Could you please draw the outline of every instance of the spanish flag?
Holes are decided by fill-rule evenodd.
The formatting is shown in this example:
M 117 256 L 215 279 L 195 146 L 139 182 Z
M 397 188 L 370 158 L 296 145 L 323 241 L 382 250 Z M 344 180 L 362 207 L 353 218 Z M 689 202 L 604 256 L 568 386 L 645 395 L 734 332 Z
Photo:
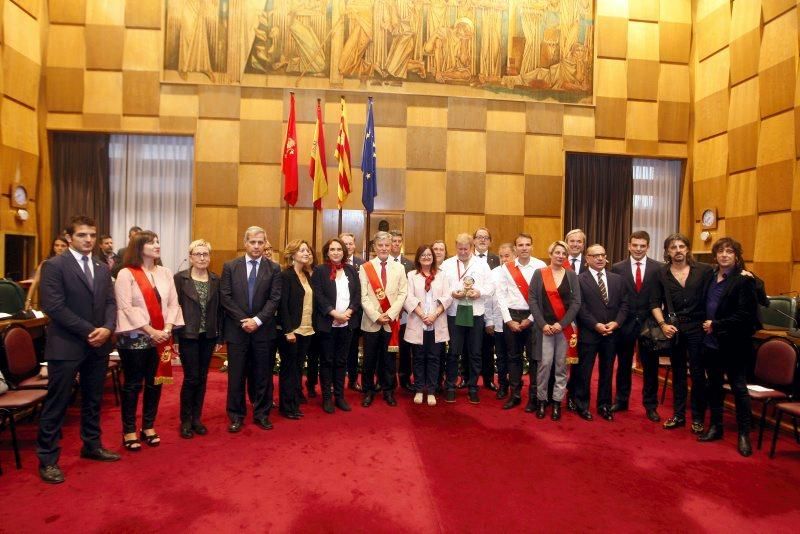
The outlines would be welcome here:
M 309 175 L 313 182 L 313 198 L 314 208 L 318 210 L 322 210 L 322 200 L 327 193 L 328 188 L 324 138 L 324 132 L 320 98 L 317 101 L 317 116 L 309 167 Z
M 343 96 L 341 98 L 341 111 L 340 126 L 337 138 L 337 145 L 334 155 L 338 162 L 338 207 L 341 208 L 351 190 L 351 158 L 345 100 Z

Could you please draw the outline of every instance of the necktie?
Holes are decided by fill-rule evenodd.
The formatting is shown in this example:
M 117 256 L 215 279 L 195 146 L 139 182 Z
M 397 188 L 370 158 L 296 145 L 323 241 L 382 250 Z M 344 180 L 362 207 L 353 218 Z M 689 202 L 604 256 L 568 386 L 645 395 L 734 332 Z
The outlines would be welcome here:
M 387 262 L 385 261 L 381 261 L 381 279 L 384 289 L 386 288 L 387 280 L 387 273 L 386 266 Z
M 603 280 L 603 273 L 598 271 L 597 279 L 600 292 L 603 300 L 605 304 L 608 304 L 609 300 L 606 286 Z
M 485 254 L 484 253 L 480 253 L 479 256 L 479 258 L 484 258 L 485 256 Z
M 571 258 L 571 262 L 572 270 L 577 273 L 576 266 L 577 258 L 573 258 L 575 257 Z
M 251 267 L 250 273 L 248 277 L 248 297 L 250 309 L 252 311 L 253 300 L 257 274 L 258 262 L 257 260 L 250 260 Z
M 641 262 L 636 262 L 635 284 L 636 292 L 640 292 L 642 285 Z
M 84 273 L 86 277 L 90 288 L 93 290 L 93 276 L 88 263 L 89 259 L 88 256 L 82 256 L 83 268 Z

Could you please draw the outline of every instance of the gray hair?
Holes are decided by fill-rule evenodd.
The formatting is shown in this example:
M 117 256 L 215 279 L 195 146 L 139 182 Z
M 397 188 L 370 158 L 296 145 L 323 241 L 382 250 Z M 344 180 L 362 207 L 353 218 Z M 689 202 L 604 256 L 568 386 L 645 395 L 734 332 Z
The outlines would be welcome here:
M 377 231 L 379 232 L 375 233 L 373 239 L 373 243 L 377 243 L 378 241 L 389 240 L 391 241 L 393 235 L 388 232 L 384 231 Z
M 267 236 L 266 231 L 262 228 L 258 226 L 250 226 L 245 230 L 244 235 L 243 242 L 246 244 L 251 235 L 256 234 L 260 234 L 258 233 L 264 234 L 265 241 L 267 240 Z

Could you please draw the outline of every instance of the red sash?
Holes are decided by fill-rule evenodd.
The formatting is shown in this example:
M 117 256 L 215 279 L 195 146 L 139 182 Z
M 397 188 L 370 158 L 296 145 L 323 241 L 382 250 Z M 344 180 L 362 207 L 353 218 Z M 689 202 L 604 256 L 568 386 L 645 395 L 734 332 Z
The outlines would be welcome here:
M 368 261 L 363 264 L 362 268 L 364 269 L 371 287 L 380 305 L 382 312 L 387 313 L 391 306 L 391 303 L 388 298 L 373 263 Z M 390 321 L 391 335 L 388 351 L 393 352 L 398 352 L 399 348 L 399 333 L 400 327 L 399 320 Z
M 529 283 L 525 279 L 519 268 L 516 265 L 514 261 L 510 261 L 506 263 L 506 267 L 511 275 L 522 296 L 524 301 L 528 303 L 529 295 Z
M 150 319 L 150 326 L 157 330 L 163 330 L 165 325 L 160 303 L 158 301 L 155 290 L 141 267 L 132 267 L 128 267 L 134 278 L 143 296 Z M 159 359 L 159 364 L 154 381 L 156 385 L 163 384 L 172 384 L 173 380 L 172 375 L 172 363 L 173 352 L 172 347 L 173 341 L 171 336 L 166 342 L 157 344 L 156 349 Z
M 566 309 L 556 286 L 553 273 L 550 267 L 540 269 L 546 294 L 556 317 L 560 322 L 566 313 Z M 577 339 L 577 330 L 570 324 L 561 330 L 568 344 L 566 364 L 578 364 Z

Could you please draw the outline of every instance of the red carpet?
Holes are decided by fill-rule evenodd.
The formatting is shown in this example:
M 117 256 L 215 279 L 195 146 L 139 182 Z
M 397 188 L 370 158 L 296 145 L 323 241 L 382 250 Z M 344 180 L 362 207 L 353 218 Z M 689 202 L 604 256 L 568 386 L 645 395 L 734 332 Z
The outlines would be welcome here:
M 164 443 L 136 454 L 124 452 L 122 462 L 103 464 L 79 459 L 78 409 L 69 410 L 61 463 L 68 481 L 57 487 L 39 482 L 34 451 L 35 424 L 20 425 L 23 470 L 15 470 L 7 431 L 0 435 L 0 455 L 5 473 L 0 479 L 0 532 L 123 532 L 162 531 L 225 532 L 248 531 L 281 532 L 431 532 L 578 531 L 652 532 L 661 531 L 796 532 L 800 521 L 800 447 L 783 435 L 776 458 L 770 462 L 764 449 L 747 460 L 736 453 L 734 417 L 726 413 L 726 438 L 721 442 L 698 444 L 688 430 L 668 432 L 646 420 L 635 396 L 632 411 L 618 415 L 613 424 L 598 419 L 588 424 L 568 412 L 559 424 L 524 413 L 521 408 L 508 412 L 484 389 L 480 406 L 469 405 L 461 392 L 456 405 L 416 406 L 407 394 L 399 394 L 400 407 L 390 408 L 379 400 L 369 409 L 360 408 L 360 396 L 348 391 L 353 413 L 324 414 L 317 399 L 305 408 L 306 418 L 298 423 L 273 415 L 274 431 L 264 432 L 248 421 L 240 435 L 227 434 L 224 410 L 225 375 L 211 371 L 205 421 L 210 435 L 183 441 L 177 434 L 178 385 L 165 387 L 157 427 Z M 108 390 L 104 413 L 105 446 L 121 451 L 119 413 Z M 633 389 L 642 387 L 637 376 Z

